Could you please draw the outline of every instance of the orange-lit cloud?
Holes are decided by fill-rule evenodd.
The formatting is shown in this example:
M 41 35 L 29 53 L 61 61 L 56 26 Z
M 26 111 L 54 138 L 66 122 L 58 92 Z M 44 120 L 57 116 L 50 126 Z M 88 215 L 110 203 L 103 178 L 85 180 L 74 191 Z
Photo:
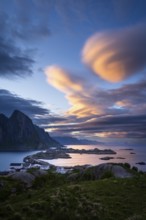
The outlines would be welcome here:
M 92 90 L 83 79 L 83 78 L 78 77 L 71 74 L 62 68 L 61 68 L 57 66 L 53 66 L 46 68 L 45 73 L 46 74 L 48 83 L 55 87 L 57 89 L 64 93 L 71 107 L 66 113 L 66 115 L 73 115 L 79 118 L 95 115 L 103 114 L 103 110 L 102 105 L 100 105 L 96 102 L 96 98 L 91 94 Z
M 88 39 L 83 49 L 82 54 L 82 58 L 84 63 L 92 69 L 92 71 L 105 80 L 115 83 L 115 82 L 119 82 L 133 75 L 138 73 L 146 68 L 146 25 L 138 25 L 137 26 L 116 31 L 109 31 L 101 33 L 97 33 Z
M 83 78 L 79 77 L 60 67 L 56 66 L 53 66 L 46 68 L 45 73 L 46 74 L 48 83 L 55 87 L 57 89 L 64 93 L 66 98 L 71 106 L 63 115 L 63 120 L 58 117 L 53 119 L 46 127 L 49 131 L 54 133 L 58 135 L 65 134 L 81 136 L 110 138 L 114 137 L 119 138 L 128 137 L 132 137 L 143 138 L 145 135 L 145 115 L 146 107 L 145 103 L 146 97 L 146 81 L 144 80 L 134 84 L 127 84 L 119 88 L 115 89 L 104 90 L 100 88 L 96 88 Z
M 126 137 L 127 133 L 128 132 L 122 132 L 124 131 L 118 132 L 114 131 L 116 132 L 106 132 L 96 133 L 97 138 L 98 137 L 107 138 L 122 138 Z
M 46 68 L 45 73 L 46 74 L 48 83 L 50 84 L 59 90 L 65 93 L 71 93 L 72 91 L 81 92 L 83 90 L 82 85 L 78 83 L 78 77 L 74 78 L 69 75 L 67 71 L 62 68 L 61 68 L 58 66 L 54 65 Z
M 99 116 L 105 115 L 109 115 L 126 114 L 130 113 L 130 115 L 137 114 L 145 112 L 146 107 L 145 102 L 145 88 L 146 82 L 142 81 L 137 84 L 128 84 L 120 88 L 106 91 L 100 88 L 96 88 L 82 78 L 72 74 L 68 71 L 60 67 L 56 66 L 53 66 L 46 68 L 45 73 L 46 74 L 48 83 L 55 87 L 57 89 L 64 93 L 66 98 L 71 106 L 64 114 L 65 117 L 75 116 L 77 119 L 81 118 L 87 120 L 92 119 Z

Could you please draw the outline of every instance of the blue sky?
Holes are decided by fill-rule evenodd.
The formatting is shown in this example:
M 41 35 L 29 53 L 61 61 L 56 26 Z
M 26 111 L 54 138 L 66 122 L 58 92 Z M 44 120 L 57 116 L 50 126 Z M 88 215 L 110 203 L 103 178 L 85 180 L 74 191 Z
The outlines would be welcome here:
M 0 103 L 1 101 L 0 111 L 8 116 L 17 108 L 27 114 L 38 124 L 43 127 L 54 135 L 71 135 L 90 138 L 107 137 L 115 138 L 120 137 L 132 137 L 143 138 L 146 131 L 146 117 L 145 113 L 146 107 L 146 83 L 145 79 L 146 61 L 146 2 L 143 0 L 138 1 L 134 0 L 81 0 L 79 1 L 71 0 L 0 0 L 0 26 L 1 30 L 0 45 Z

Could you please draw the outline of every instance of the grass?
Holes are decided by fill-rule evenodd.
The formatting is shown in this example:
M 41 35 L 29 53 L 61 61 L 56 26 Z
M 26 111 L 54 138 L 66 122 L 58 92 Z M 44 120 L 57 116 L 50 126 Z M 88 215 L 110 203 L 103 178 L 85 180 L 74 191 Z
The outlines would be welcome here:
M 57 174 L 50 172 L 45 176 L 36 178 L 32 188 L 26 189 L 26 187 L 18 182 L 7 178 L 0 178 L 4 186 L 0 188 L 0 219 L 3 220 L 74 220 L 78 219 L 93 220 L 99 220 L 146 220 L 146 174 L 138 174 L 136 177 L 128 179 L 115 179 L 108 173 L 106 174 L 104 179 L 99 180 L 77 181 L 69 181 L 66 175 Z

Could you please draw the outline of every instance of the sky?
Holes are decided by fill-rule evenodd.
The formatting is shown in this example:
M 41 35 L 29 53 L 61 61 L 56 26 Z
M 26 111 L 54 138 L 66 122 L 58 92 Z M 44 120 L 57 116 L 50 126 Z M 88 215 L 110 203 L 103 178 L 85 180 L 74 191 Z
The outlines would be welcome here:
M 72 136 L 80 138 L 97 139 L 101 138 L 110 139 L 121 139 L 134 138 L 140 140 L 146 137 L 146 23 L 146 0 L 36 0 L 1 0 L 0 3 L 0 107 L 0 113 L 10 116 L 15 109 L 22 111 L 30 117 L 34 123 L 42 127 L 53 136 Z

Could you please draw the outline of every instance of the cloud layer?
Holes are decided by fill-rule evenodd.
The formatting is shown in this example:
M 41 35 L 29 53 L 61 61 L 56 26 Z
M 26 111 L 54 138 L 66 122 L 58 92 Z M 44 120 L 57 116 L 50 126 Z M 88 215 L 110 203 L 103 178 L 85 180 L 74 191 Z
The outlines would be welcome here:
M 123 138 L 145 138 L 146 128 L 146 115 L 135 115 L 131 116 L 127 115 L 121 115 L 115 116 L 111 115 L 113 116 L 107 116 L 96 118 L 92 120 L 87 121 L 74 124 L 57 125 L 51 126 L 53 130 L 57 135 L 62 134 L 68 134 L 79 135 L 79 137 L 87 137 L 87 136 L 92 138 L 95 137 L 102 137 Z
M 146 107 L 146 81 L 141 81 L 137 83 L 133 84 L 128 84 L 116 89 L 103 90 L 103 89 L 95 87 L 80 77 L 78 77 L 57 66 L 54 66 L 47 68 L 45 73 L 47 77 L 48 82 L 56 88 L 63 92 L 71 105 L 70 109 L 65 113 L 66 121 L 60 121 L 45 127 L 51 129 L 52 129 L 53 133 L 59 135 L 63 133 L 68 133 L 74 135 L 85 136 L 116 137 L 132 137 L 133 134 L 136 137 L 144 137 L 146 130 L 146 121 L 145 117 Z
M 93 70 L 93 72 L 105 80 L 112 82 L 119 82 L 133 75 L 138 74 L 146 68 L 146 26 L 145 24 L 139 25 L 132 27 L 114 31 L 108 31 L 96 34 L 89 38 L 86 43 L 83 49 L 82 56 L 83 62 Z

